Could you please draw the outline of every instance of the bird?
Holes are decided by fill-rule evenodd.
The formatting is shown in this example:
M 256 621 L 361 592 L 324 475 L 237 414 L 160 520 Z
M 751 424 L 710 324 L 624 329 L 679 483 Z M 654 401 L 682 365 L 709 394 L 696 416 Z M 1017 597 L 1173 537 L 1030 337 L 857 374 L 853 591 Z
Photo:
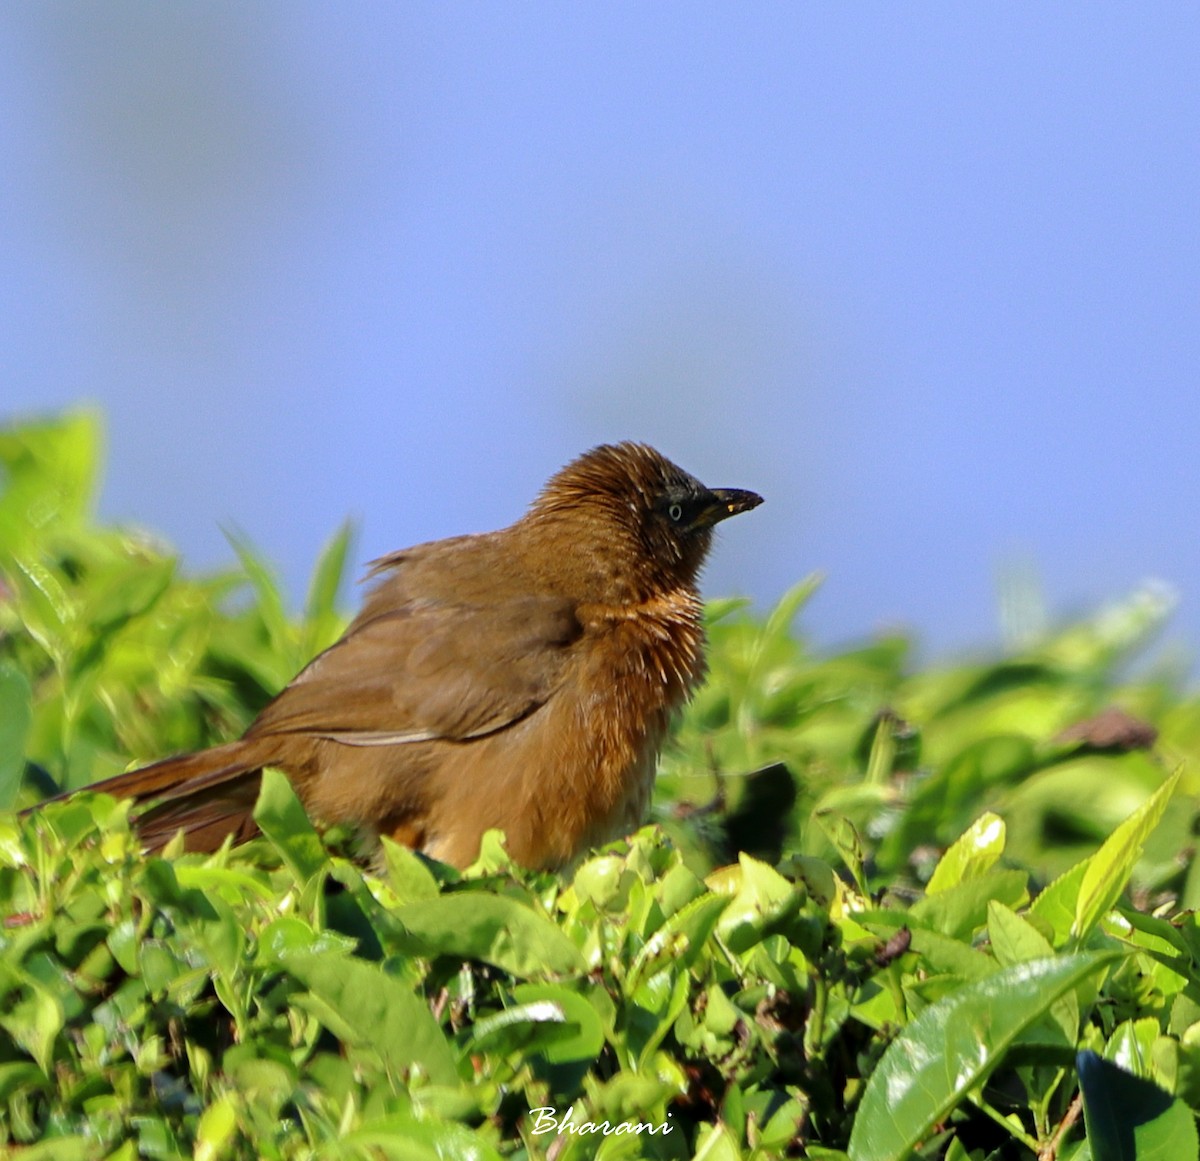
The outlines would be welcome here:
M 522 517 L 504 529 L 431 541 L 374 560 L 361 609 L 338 640 L 314 659 L 262 710 L 240 739 L 122 773 L 86 788 L 135 802 L 134 825 L 145 851 L 159 851 L 182 829 L 184 850 L 213 852 L 231 835 L 237 844 L 259 833 L 252 817 L 264 766 L 282 770 L 312 818 L 392 840 L 461 869 L 477 860 L 485 831 L 500 828 L 513 861 L 535 870 L 566 870 L 590 849 L 631 832 L 645 821 L 660 751 L 672 720 L 706 675 L 705 644 L 698 579 L 719 521 L 759 506 L 763 498 L 745 489 L 709 488 L 644 442 L 595 446 L 553 475 Z

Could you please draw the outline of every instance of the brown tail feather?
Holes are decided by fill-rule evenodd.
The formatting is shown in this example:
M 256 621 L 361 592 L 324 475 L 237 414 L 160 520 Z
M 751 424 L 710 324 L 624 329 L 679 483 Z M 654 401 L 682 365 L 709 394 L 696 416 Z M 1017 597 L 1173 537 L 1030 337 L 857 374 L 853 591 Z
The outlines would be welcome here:
M 238 843 L 259 832 L 251 816 L 257 797 L 262 767 L 273 760 L 269 747 L 247 739 L 160 761 L 92 784 L 86 789 L 153 805 L 138 813 L 133 822 L 148 851 L 160 850 L 181 829 L 185 831 L 185 849 L 203 852 L 216 850 L 230 833 Z
M 190 851 L 211 852 L 219 848 L 227 836 L 232 835 L 235 843 L 241 843 L 259 833 L 253 814 L 261 779 L 261 768 L 256 768 L 226 775 L 218 784 L 198 788 L 183 795 L 174 795 L 149 807 L 136 817 L 134 824 L 147 852 L 160 850 L 182 829 L 185 834 L 185 848 Z

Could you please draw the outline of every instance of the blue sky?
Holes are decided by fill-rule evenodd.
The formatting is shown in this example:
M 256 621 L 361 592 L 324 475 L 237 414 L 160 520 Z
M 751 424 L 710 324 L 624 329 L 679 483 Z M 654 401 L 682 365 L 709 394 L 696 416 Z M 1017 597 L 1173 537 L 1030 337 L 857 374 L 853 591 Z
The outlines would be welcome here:
M 110 443 L 102 514 L 162 532 L 197 570 L 231 561 L 220 526 L 239 526 L 266 552 L 298 596 L 321 544 L 346 515 L 360 522 L 359 560 L 420 540 L 501 525 L 516 517 L 551 471 L 594 442 L 647 439 L 709 483 L 756 488 L 768 503 L 725 528 L 705 584 L 709 595 L 749 594 L 763 607 L 812 569 L 827 576 L 802 625 L 818 642 L 839 643 L 905 625 L 937 656 L 996 640 L 1001 577 L 1033 570 L 1055 615 L 1096 607 L 1158 577 L 1180 594 L 1171 636 L 1200 648 L 1200 327 L 1200 9 L 1182 6 L 671 4 L 63 4 L 6 6 L 0 14 L 0 415 L 31 413 L 91 400 L 106 413 Z

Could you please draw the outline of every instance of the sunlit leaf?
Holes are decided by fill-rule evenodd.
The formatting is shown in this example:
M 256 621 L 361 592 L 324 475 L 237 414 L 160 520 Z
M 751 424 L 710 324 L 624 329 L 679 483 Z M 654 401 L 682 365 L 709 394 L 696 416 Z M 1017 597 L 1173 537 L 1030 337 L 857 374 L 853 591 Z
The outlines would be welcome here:
M 291 869 L 298 883 L 306 883 L 328 863 L 328 857 L 319 836 L 309 820 L 290 782 L 282 772 L 268 767 L 263 771 L 261 788 L 254 812 L 254 820 Z
M 985 812 L 947 850 L 939 862 L 926 887 L 926 895 L 934 895 L 948 888 L 985 874 L 1002 857 L 1007 829 L 1002 819 L 993 813 Z
M 1045 1016 L 1056 999 L 1116 959 L 1115 953 L 1095 953 L 1036 960 L 1014 966 L 960 988 L 927 1009 L 896 1037 L 871 1075 L 856 1116 L 848 1150 L 851 1161 L 901 1161 L 1001 1062 L 1007 1049 L 1026 1027 Z
M 1114 832 L 1087 862 L 1075 907 L 1072 935 L 1078 941 L 1089 933 L 1100 919 L 1116 902 L 1127 883 L 1140 856 L 1145 841 L 1161 820 L 1178 786 L 1182 771 L 1176 771 L 1141 807 Z
M 351 958 L 293 952 L 283 957 L 282 966 L 322 1003 L 313 1013 L 336 1033 L 373 1048 L 392 1070 L 417 1065 L 437 1083 L 453 1083 L 458 1075 L 453 1053 L 424 1001 L 407 986 L 375 965 Z
M 551 922 L 515 900 L 478 892 L 442 896 L 434 900 L 411 902 L 395 910 L 395 919 L 422 943 L 426 955 L 455 955 L 490 963 L 523 978 L 549 974 L 568 976 L 582 974 L 586 966 L 576 946 Z
M 354 535 L 354 524 L 346 520 L 324 546 L 312 574 L 304 609 L 302 651 L 308 656 L 313 656 L 333 643 L 343 627 L 343 619 L 338 611 L 337 600 L 345 579 L 348 558 Z

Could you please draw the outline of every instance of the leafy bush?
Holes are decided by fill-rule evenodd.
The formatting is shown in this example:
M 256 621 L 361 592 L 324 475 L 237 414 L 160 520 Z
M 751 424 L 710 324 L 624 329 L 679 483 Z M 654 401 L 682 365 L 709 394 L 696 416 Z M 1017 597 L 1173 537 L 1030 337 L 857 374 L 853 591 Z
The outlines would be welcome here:
M 763 621 L 734 601 L 711 606 L 712 672 L 663 761 L 654 825 L 593 855 L 566 879 L 516 869 L 492 835 L 477 866 L 461 875 L 390 844 L 364 866 L 350 836 L 315 833 L 283 777 L 268 771 L 256 814 L 264 836 L 213 856 L 140 854 L 124 803 L 88 794 L 0 820 L 0 1145 L 22 1158 L 779 1158 L 1196 1157 L 1195 1109 L 1200 1109 L 1200 886 L 1192 869 L 1200 704 L 1169 671 L 1123 676 L 1167 611 L 1155 590 L 984 663 L 919 670 L 902 636 L 822 655 L 792 629 L 813 584 L 804 582 Z M 254 550 L 237 542 L 238 570 L 191 579 L 165 547 L 140 533 L 96 526 L 91 512 L 100 450 L 96 419 L 78 414 L 0 433 L 0 807 L 25 806 L 151 758 L 230 737 L 343 625 L 336 602 L 349 550 L 346 528 L 330 541 L 298 619 Z

